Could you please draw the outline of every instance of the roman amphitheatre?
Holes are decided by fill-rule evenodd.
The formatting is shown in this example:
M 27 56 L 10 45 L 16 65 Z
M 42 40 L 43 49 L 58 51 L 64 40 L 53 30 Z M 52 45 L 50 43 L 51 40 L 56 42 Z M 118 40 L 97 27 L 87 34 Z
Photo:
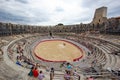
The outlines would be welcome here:
M 76 73 L 76 76 L 75 74 L 71 74 L 70 76 L 71 80 L 85 80 L 91 76 L 92 77 L 96 80 L 120 80 L 120 17 L 108 18 L 107 17 L 107 8 L 105 7 L 101 7 L 97 9 L 96 9 L 94 17 L 91 23 L 87 24 L 83 24 L 69 25 L 59 24 L 51 27 L 45 26 L 44 27 L 40 26 L 34 26 L 18 24 L 0 22 L 0 75 L 0 80 L 30 80 L 31 77 L 27 75 L 33 66 L 37 66 L 38 70 L 42 70 L 45 75 L 45 76 L 44 80 L 50 80 L 50 68 L 54 68 L 55 71 L 54 76 L 52 80 L 64 80 L 65 71 L 67 70 L 67 63 L 69 63 L 72 67 L 72 73 Z M 33 80 L 38 80 L 38 78 L 37 78 Z M 51 32 L 52 34 L 49 33 Z

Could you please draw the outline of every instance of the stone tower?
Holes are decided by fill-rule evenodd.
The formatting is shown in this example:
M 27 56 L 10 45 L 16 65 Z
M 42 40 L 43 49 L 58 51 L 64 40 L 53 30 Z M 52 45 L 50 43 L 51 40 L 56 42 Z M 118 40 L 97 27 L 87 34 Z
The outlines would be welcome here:
M 97 9 L 96 9 L 92 23 L 92 24 L 96 24 L 99 23 L 100 24 L 106 21 L 107 19 L 107 7 L 101 7 Z

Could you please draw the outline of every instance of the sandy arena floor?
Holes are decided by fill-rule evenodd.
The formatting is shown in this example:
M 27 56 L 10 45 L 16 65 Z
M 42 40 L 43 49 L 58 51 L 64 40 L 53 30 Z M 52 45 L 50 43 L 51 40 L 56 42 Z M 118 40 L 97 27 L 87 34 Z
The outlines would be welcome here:
M 43 60 L 46 61 L 58 62 L 69 61 L 69 62 L 77 60 L 81 58 L 82 58 L 83 54 L 82 48 L 81 50 L 78 46 L 77 46 L 70 42 L 63 40 L 46 40 L 44 41 L 43 41 L 37 44 L 35 48 L 34 49 L 35 56 L 38 57 L 38 58 Z

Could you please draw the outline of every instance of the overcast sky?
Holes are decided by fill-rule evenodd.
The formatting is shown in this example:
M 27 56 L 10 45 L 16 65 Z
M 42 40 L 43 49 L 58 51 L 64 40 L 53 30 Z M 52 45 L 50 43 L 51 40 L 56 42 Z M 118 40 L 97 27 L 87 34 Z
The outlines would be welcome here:
M 120 0 L 0 0 L 0 21 L 5 22 L 9 22 L 23 24 L 40 25 L 55 25 L 59 23 L 68 24 L 73 24 L 86 23 L 90 23 L 92 20 L 94 15 L 95 9 L 100 7 L 104 6 L 108 7 L 108 12 L 107 16 L 108 18 L 113 17 L 120 16 Z

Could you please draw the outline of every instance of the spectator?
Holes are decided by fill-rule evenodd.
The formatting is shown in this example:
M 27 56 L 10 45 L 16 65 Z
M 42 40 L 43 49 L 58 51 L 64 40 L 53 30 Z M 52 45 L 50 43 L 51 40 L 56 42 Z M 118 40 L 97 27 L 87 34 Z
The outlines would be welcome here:
M 38 80 L 44 80 L 42 79 L 46 77 L 44 75 L 41 70 L 38 76 Z
M 118 76 L 120 76 L 120 68 L 118 71 Z
M 51 68 L 50 73 L 50 80 L 53 80 L 54 76 L 54 68 Z
M 70 63 L 67 63 L 67 69 L 70 70 L 72 69 L 72 65 L 71 67 Z
M 22 66 L 21 62 L 17 60 L 16 63 L 17 65 Z
M 3 51 L 0 47 L 0 51 L 3 56 Z
M 64 79 L 67 80 L 71 80 L 70 71 L 67 71 L 66 69 L 66 73 L 64 75 Z
M 89 80 L 94 80 L 94 78 L 92 76 L 87 79 Z
M 29 78 L 29 80 L 32 80 L 33 72 L 33 66 L 28 74 Z
M 72 74 L 72 65 L 69 63 L 67 63 L 67 70 L 71 72 L 69 73 Z
M 29 76 L 33 76 L 33 71 L 32 73 L 33 68 L 33 66 L 28 74 Z
M 35 65 L 37 68 L 41 66 L 40 65 L 39 63 L 35 63 L 37 64 Z
M 80 80 L 81 76 L 76 72 L 76 69 L 73 74 L 74 76 L 78 78 L 78 80 Z
M 64 61 L 60 66 L 60 68 L 64 67 L 65 63 Z
M 39 73 L 38 72 L 37 68 L 35 66 L 33 70 L 32 73 L 33 71 L 33 75 L 36 79 L 37 78 Z

